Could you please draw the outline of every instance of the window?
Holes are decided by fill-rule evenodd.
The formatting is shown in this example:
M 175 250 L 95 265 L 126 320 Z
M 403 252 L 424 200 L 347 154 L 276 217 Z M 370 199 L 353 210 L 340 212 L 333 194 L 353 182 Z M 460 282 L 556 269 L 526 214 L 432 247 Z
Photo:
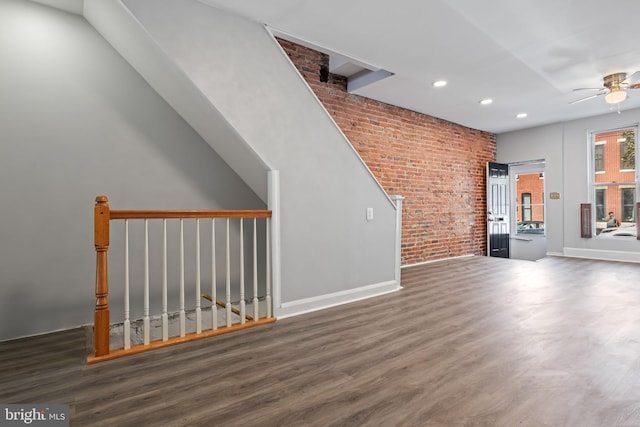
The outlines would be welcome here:
M 602 188 L 596 188 L 595 193 L 596 221 L 602 221 L 602 220 L 606 221 L 606 209 L 605 205 L 606 195 L 606 189 Z
M 531 221 L 532 219 L 531 193 L 522 193 L 522 198 L 521 196 L 522 204 L 522 221 Z
M 595 147 L 594 148 L 594 161 L 595 171 L 596 173 L 600 172 L 604 172 L 605 169 L 604 164 L 604 150 L 605 146 L 604 143 L 596 143 Z
M 544 174 L 539 172 L 534 173 L 521 173 L 517 175 L 515 186 L 517 219 L 516 230 L 516 234 L 534 234 L 545 235 L 544 200 Z
M 638 178 L 635 172 L 637 165 L 637 160 L 635 150 L 635 142 L 636 128 L 626 128 L 592 134 L 592 197 L 594 208 L 594 218 L 596 234 L 603 238 L 630 239 L 634 237 L 636 233 L 635 203 L 638 199 Z M 612 161 L 619 158 L 619 162 Z
M 621 198 L 622 202 L 621 211 L 622 213 L 620 221 L 625 222 L 635 222 L 635 208 L 634 210 L 635 202 L 635 188 L 631 187 L 629 188 L 621 188 Z

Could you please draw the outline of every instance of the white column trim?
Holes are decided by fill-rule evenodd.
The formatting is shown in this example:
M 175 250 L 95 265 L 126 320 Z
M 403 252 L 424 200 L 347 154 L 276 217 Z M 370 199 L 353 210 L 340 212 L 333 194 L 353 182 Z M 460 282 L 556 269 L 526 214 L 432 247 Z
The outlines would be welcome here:
M 278 170 L 270 170 L 268 173 L 268 209 L 272 211 L 270 241 L 271 247 L 272 282 L 273 308 L 273 316 L 279 318 L 279 309 L 281 305 L 281 256 L 280 211 L 280 176 Z
M 401 286 L 401 274 L 402 258 L 401 254 L 402 236 L 402 205 L 404 197 L 400 195 L 393 195 L 389 197 L 394 202 L 396 209 L 395 239 L 395 279 L 398 285 Z

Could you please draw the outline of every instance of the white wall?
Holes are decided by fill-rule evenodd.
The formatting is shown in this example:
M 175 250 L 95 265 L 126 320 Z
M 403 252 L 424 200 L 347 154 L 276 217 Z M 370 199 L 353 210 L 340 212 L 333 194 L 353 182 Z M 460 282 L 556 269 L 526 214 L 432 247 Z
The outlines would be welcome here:
M 0 340 L 92 323 L 95 277 L 95 254 L 93 246 L 93 208 L 95 196 L 108 194 L 113 209 L 264 209 L 265 205 L 210 147 L 122 58 L 82 17 L 23 0 L 0 0 L 0 293 Z
M 601 131 L 635 125 L 640 122 L 640 108 L 590 118 L 577 120 L 520 131 L 497 135 L 497 161 L 507 163 L 535 159 L 546 159 L 546 171 L 547 241 L 549 253 L 585 257 L 640 262 L 640 241 L 634 240 L 615 241 L 595 238 L 585 239 L 580 237 L 580 216 L 579 207 L 581 203 L 593 202 L 588 183 L 589 172 L 588 157 L 590 143 L 589 134 L 594 131 Z M 561 196 L 560 200 L 549 200 L 550 192 L 559 192 Z

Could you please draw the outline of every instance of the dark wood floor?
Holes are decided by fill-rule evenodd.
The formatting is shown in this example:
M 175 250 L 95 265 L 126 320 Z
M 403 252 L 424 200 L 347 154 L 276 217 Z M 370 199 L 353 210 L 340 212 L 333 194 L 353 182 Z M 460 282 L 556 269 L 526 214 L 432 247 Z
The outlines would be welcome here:
M 270 325 L 89 366 L 84 364 L 85 338 L 81 329 L 0 344 L 0 403 L 70 403 L 72 425 L 151 426 L 223 425 L 233 426 L 640 426 L 640 265 L 550 257 L 536 263 L 473 256 L 403 269 L 403 291 L 281 321 Z

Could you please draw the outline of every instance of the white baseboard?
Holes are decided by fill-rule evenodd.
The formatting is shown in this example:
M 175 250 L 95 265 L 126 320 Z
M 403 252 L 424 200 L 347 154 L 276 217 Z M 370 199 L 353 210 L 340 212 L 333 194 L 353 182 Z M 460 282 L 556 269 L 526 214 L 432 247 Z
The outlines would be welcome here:
M 394 280 L 333 293 L 282 303 L 276 310 L 276 318 L 281 319 L 286 318 L 349 303 L 397 291 L 402 287 Z
M 640 253 L 634 252 L 607 250 L 583 249 L 579 248 L 563 248 L 563 256 L 571 257 L 592 259 L 614 261 L 629 262 L 640 263 Z
M 402 265 L 401 268 L 403 269 L 405 268 L 419 266 L 427 264 L 450 260 L 454 259 L 467 258 L 477 256 L 474 254 L 465 254 L 467 255 L 463 255 L 432 260 L 422 262 L 411 264 Z
M 565 254 L 561 252 L 547 252 L 546 255 L 549 256 L 556 256 L 560 257 L 565 256 Z

